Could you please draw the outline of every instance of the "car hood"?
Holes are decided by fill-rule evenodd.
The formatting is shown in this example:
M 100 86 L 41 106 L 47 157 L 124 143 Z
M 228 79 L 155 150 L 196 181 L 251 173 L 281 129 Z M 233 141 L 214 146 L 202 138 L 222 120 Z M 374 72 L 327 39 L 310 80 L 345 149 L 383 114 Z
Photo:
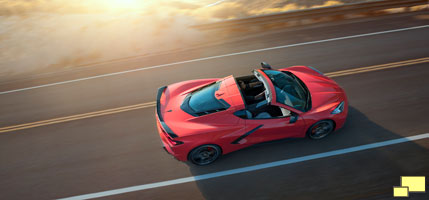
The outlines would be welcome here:
M 290 67 L 285 69 L 285 71 L 289 71 L 291 72 L 304 82 L 311 94 L 312 108 L 311 110 L 323 110 L 326 108 L 330 108 L 337 105 L 339 101 L 345 100 L 344 90 L 333 80 L 327 77 L 308 67 L 302 66 L 296 66 Z
M 218 115 L 224 115 L 244 106 L 244 102 L 243 102 L 237 86 L 233 77 L 231 76 L 223 79 L 207 79 L 195 80 L 177 83 L 167 86 L 160 100 L 160 112 L 166 125 L 179 137 L 189 136 L 194 134 L 211 132 L 216 131 L 224 131 L 227 129 L 236 129 L 238 120 L 231 120 L 230 118 L 220 117 Z M 222 92 L 222 99 L 226 101 L 231 107 L 225 111 L 199 116 L 194 116 L 182 110 L 181 106 L 188 94 L 199 88 L 214 82 L 215 81 L 222 81 L 221 87 L 217 90 Z

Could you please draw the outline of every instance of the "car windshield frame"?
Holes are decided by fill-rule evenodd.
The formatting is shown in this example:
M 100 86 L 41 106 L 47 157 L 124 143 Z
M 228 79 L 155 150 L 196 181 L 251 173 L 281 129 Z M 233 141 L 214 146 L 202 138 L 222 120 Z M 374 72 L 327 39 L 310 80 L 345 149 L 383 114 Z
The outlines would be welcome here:
M 186 112 L 194 116 L 200 116 L 220 111 L 227 110 L 230 106 L 225 100 L 216 98 L 215 94 L 221 86 L 223 82 L 222 81 L 217 81 L 204 86 L 188 94 L 183 103 L 181 107 Z
M 261 70 L 270 80 L 270 81 L 273 86 L 275 91 L 270 91 L 275 93 L 275 102 L 295 109 L 304 112 L 308 111 L 311 107 L 311 96 L 309 91 L 305 84 L 296 76 L 290 72 L 274 70 Z
M 270 86 L 268 82 L 264 76 L 257 70 L 253 70 L 253 73 L 257 79 L 263 83 L 265 89 L 264 94 L 265 92 L 265 98 L 268 104 L 272 102 L 273 98 L 273 94 L 271 90 L 270 91 Z

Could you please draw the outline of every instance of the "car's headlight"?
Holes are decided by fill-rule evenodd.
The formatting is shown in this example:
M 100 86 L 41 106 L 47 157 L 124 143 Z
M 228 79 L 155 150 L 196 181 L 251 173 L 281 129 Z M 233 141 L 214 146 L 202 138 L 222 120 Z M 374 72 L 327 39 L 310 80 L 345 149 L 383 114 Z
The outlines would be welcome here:
M 333 114 L 338 114 L 342 112 L 343 112 L 344 108 L 344 106 L 345 102 L 343 101 L 330 113 Z

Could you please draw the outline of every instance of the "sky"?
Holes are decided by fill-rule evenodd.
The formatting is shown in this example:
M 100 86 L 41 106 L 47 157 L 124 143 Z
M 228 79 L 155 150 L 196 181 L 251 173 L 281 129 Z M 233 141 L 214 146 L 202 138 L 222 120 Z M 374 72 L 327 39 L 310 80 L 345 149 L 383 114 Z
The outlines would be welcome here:
M 222 20 L 315 7 L 334 5 L 345 3 L 356 2 L 348 0 L 218 0 L 66 0 L 0 0 L 0 80 L 19 74 L 28 73 L 37 73 L 44 70 L 54 70 L 74 67 L 84 64 L 138 55 L 146 55 L 169 50 L 182 49 L 203 42 L 207 39 L 206 35 L 191 28 L 189 26 Z

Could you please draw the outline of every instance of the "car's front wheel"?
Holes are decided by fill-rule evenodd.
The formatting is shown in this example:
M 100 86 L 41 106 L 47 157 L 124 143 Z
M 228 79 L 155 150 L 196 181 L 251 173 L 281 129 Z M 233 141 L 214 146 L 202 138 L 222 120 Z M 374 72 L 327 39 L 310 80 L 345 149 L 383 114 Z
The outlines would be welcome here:
M 193 163 L 201 166 L 210 164 L 217 160 L 221 155 L 221 148 L 216 145 L 208 144 L 206 145 L 202 145 L 197 147 L 190 152 L 188 156 L 188 159 Z
M 308 129 L 307 134 L 308 137 L 315 140 L 324 138 L 332 132 L 333 132 L 334 128 L 334 122 L 330 120 L 321 120 L 314 124 Z

